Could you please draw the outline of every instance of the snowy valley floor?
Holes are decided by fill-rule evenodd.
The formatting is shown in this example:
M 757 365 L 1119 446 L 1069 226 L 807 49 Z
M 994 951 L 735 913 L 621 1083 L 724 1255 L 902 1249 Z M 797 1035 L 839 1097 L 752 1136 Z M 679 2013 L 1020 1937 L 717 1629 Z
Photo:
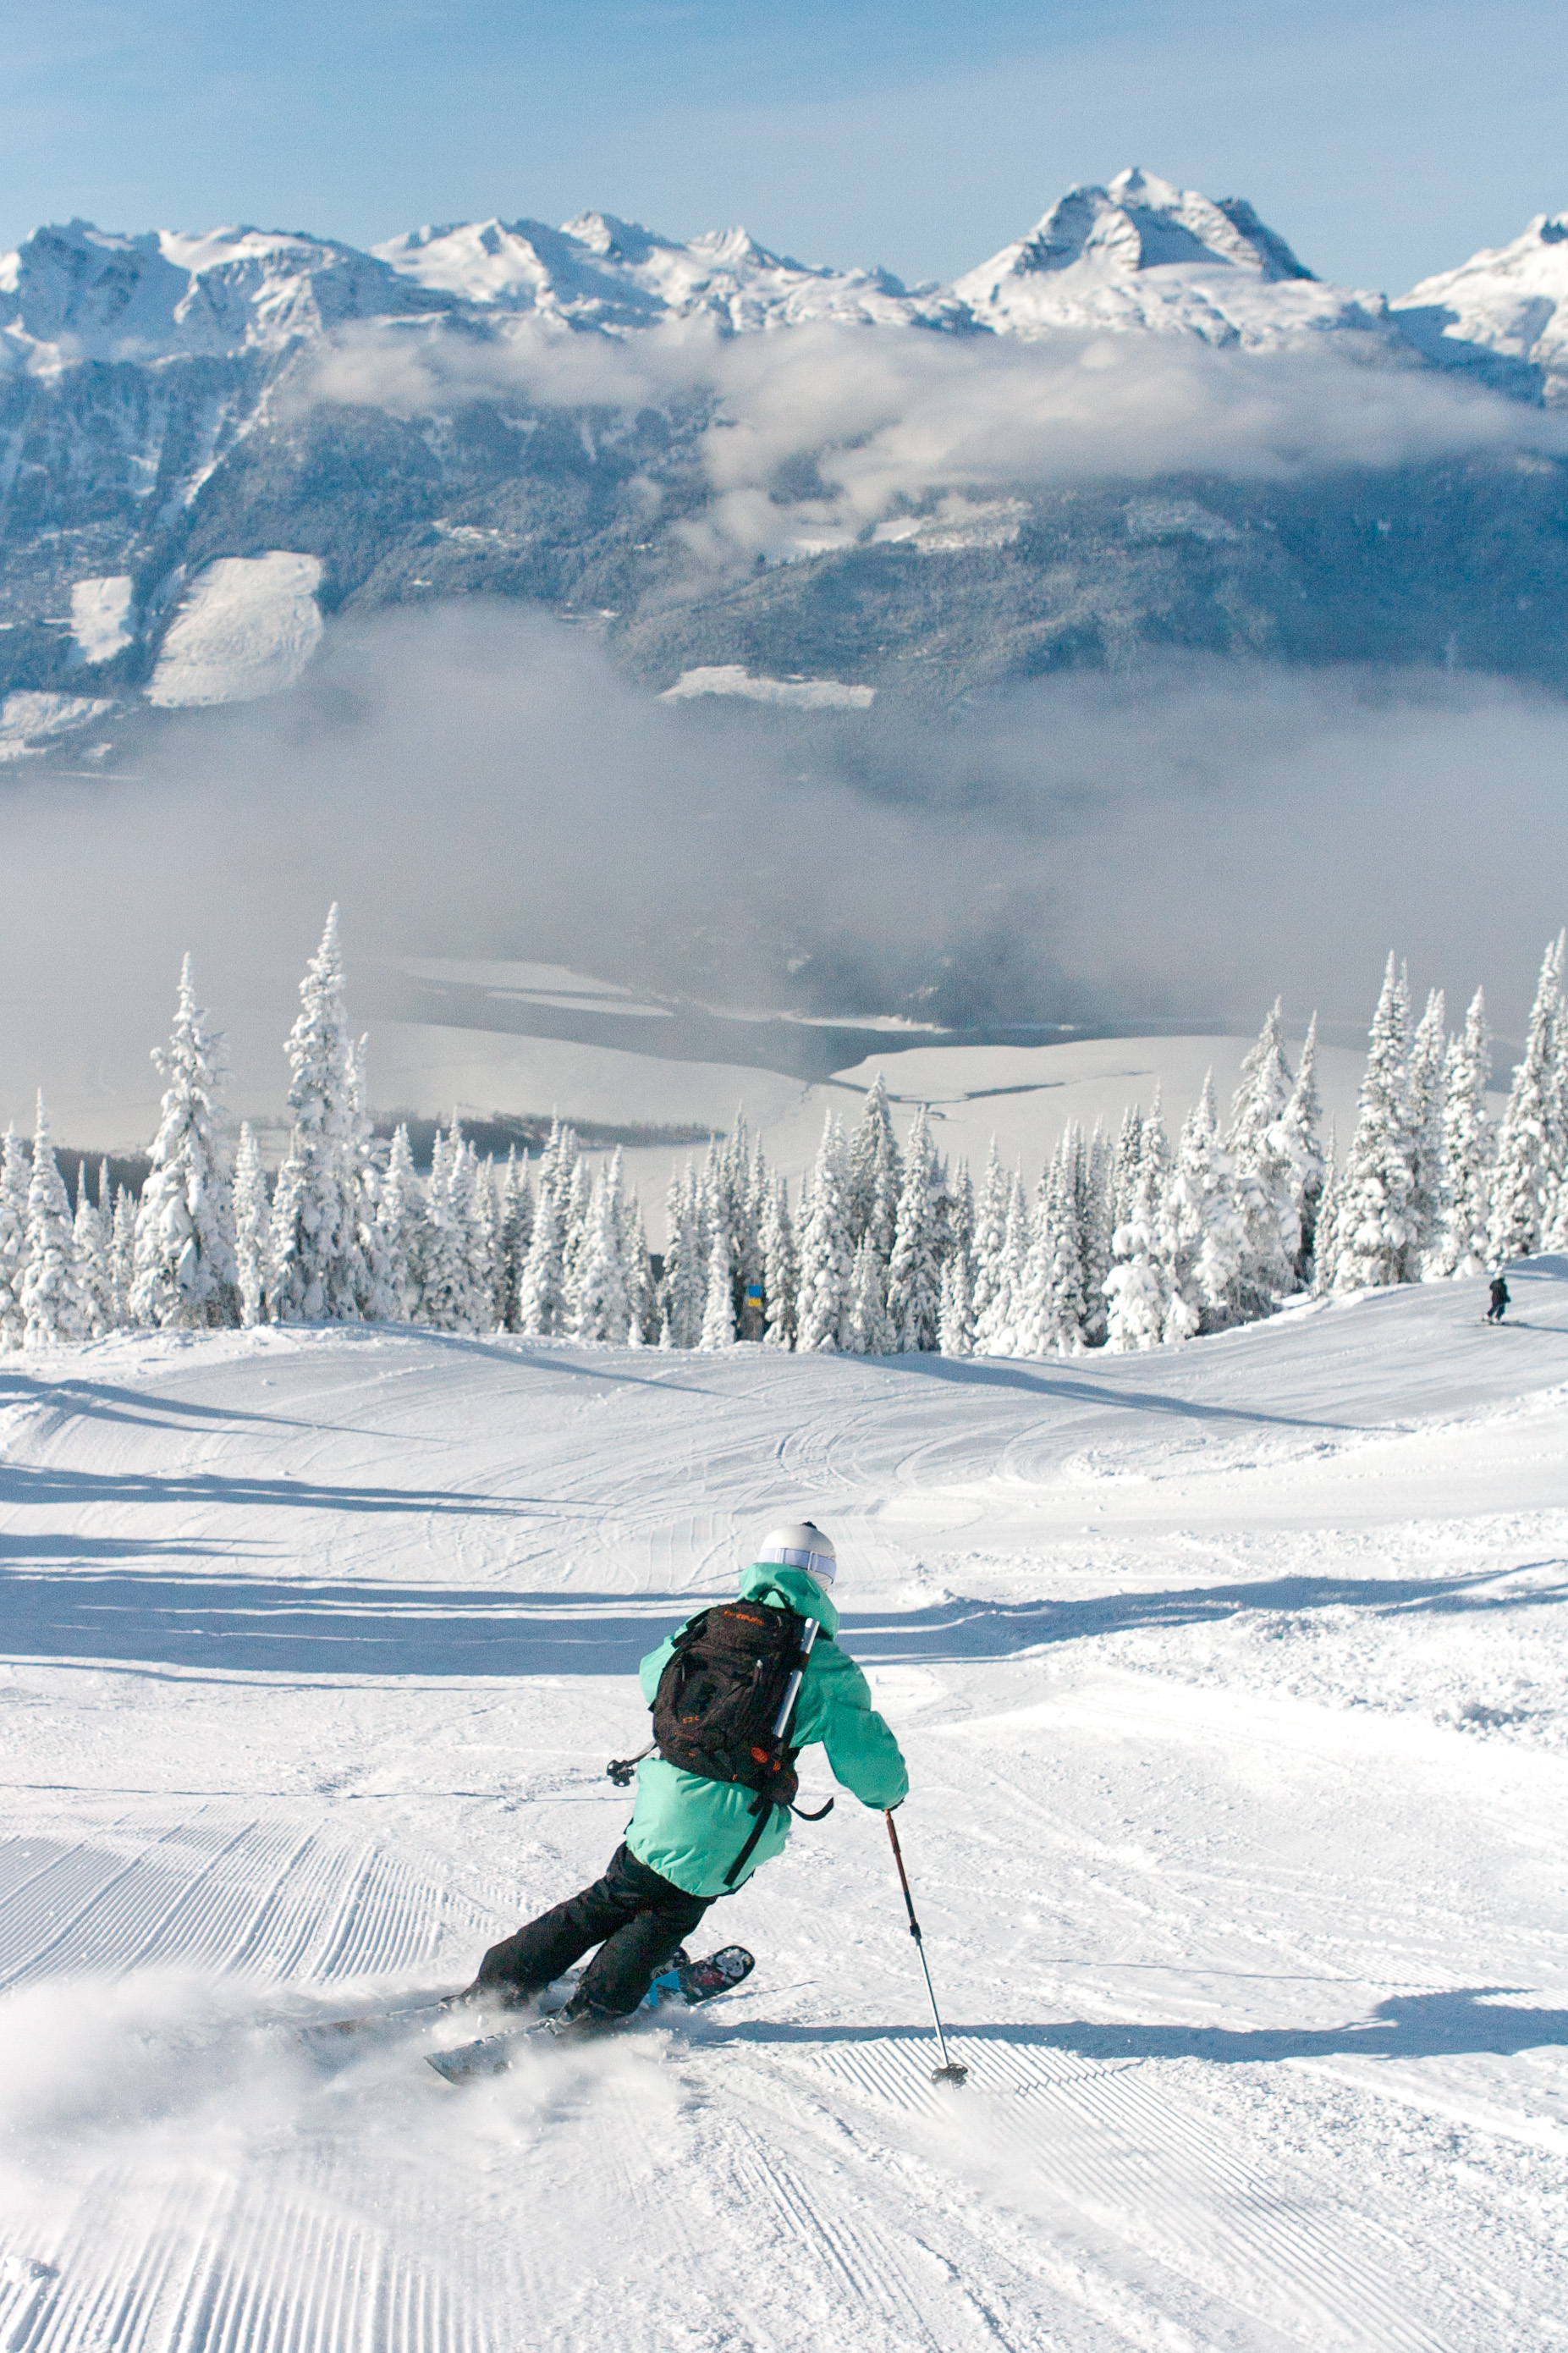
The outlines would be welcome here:
M 1547 2353 L 1568 2337 L 1568 1264 L 1538 1260 L 1512 1280 L 1521 1328 L 1485 1329 L 1480 1285 L 1438 1286 L 1305 1312 L 1178 1353 L 1046 1365 L 638 1354 L 351 1330 L 113 1340 L 74 1356 L 0 1365 L 5 1817 L 0 1841 L 0 2343 L 11 2353 L 504 2353 L 1020 2348 Z M 598 1872 L 626 1818 L 604 1762 L 642 1745 L 634 1662 L 676 1616 L 730 1589 L 748 1538 L 805 1509 L 832 1529 L 847 1568 L 845 1632 L 908 1750 L 916 1786 L 900 1820 L 936 1980 L 971 2086 L 933 2091 L 923 2000 L 879 1819 L 847 1801 L 707 1924 L 760 1956 L 740 1996 L 612 2045 L 542 2055 L 495 2084 L 456 2093 L 422 2065 L 417 2034 L 314 2041 L 296 2030 L 399 1989 L 457 1985 L 495 1935 Z

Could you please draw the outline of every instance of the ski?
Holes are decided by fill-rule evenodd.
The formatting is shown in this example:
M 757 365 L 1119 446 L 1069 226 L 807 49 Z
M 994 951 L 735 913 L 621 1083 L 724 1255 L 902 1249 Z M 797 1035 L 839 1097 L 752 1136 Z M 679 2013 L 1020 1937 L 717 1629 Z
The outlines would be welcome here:
M 393 2028 L 409 2021 L 423 2021 L 437 2017 L 454 2006 L 461 1989 L 454 1989 L 451 1992 L 424 1997 L 415 2001 L 390 2004 L 346 2017 L 302 2023 L 295 2030 L 303 2036 L 328 2035 L 348 2037 L 380 2029 Z
M 732 1946 L 721 1948 L 703 1959 L 694 1962 L 679 1956 L 667 1968 L 655 1976 L 649 1992 L 658 1998 L 682 1999 L 688 2006 L 696 2006 L 731 1989 L 748 1977 L 755 1966 L 754 1957 L 745 1947 Z
M 654 1977 L 647 1998 L 622 2024 L 629 2027 L 644 2009 L 655 2009 L 672 2000 L 693 2008 L 731 1990 L 752 1974 L 755 1957 L 742 1947 L 726 1947 L 699 1961 L 679 1958 Z M 427 2064 L 448 2083 L 460 2084 L 506 2073 L 527 2042 L 556 2032 L 557 2011 L 527 2026 L 486 2036 L 450 2050 L 426 2054 Z

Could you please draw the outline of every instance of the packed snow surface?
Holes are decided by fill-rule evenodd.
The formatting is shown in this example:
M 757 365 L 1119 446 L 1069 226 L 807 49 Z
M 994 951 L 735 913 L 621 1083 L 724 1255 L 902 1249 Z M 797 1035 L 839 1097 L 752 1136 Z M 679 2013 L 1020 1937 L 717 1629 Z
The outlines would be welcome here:
M 321 640 L 323 626 L 316 594 L 323 569 L 319 556 L 272 550 L 258 558 L 221 558 L 206 565 L 188 590 L 166 634 L 148 693 L 151 702 L 163 706 L 207 705 L 254 700 L 294 684 Z
M 972 2350 L 1487 2353 L 1568 2343 L 1568 1260 L 1514 1270 L 1515 1327 L 1485 1328 L 1476 1283 L 1369 1295 L 1166 1354 L 1037 1364 L 637 1353 L 341 1327 L 181 1338 L 127 1334 L 77 1354 L 7 1359 L 1 1425 L 8 1785 L 0 1862 L 0 2342 L 35 2353 L 335 2353 L 525 2348 Z M 809 1509 L 838 1540 L 844 1632 L 910 1757 L 912 1792 L 899 1818 L 934 1978 L 969 2086 L 935 2089 L 928 2018 L 880 1821 L 848 1799 L 709 1921 L 759 1958 L 738 1996 L 458 2093 L 421 2063 L 437 2033 L 416 2023 L 344 2039 L 300 2029 L 465 1979 L 486 1944 L 603 1866 L 628 1810 L 603 1771 L 644 1736 L 634 1662 L 675 1620 L 728 1590 L 759 1532 Z

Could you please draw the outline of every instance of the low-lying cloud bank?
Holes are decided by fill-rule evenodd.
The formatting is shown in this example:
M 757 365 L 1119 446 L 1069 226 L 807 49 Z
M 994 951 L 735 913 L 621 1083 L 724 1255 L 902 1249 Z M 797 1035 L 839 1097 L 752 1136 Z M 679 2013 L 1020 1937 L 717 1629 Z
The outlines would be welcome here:
M 1018 485 L 1203 473 L 1254 481 L 1474 456 L 1568 457 L 1568 417 L 1531 407 L 1432 371 L 1392 363 L 1383 346 L 1345 334 L 1302 353 L 1258 354 L 1211 348 L 1177 336 L 1060 334 L 1034 342 L 808 325 L 775 334 L 723 339 L 697 325 L 646 331 L 620 341 L 552 331 L 528 318 L 501 322 L 483 334 L 439 322 L 354 325 L 313 352 L 291 387 L 294 400 L 380 407 L 402 417 L 440 417 L 475 402 L 491 403 L 521 432 L 537 409 L 595 410 L 624 422 L 653 411 L 694 432 L 711 502 L 687 531 L 695 554 L 710 567 L 849 546 L 936 491 L 983 499 Z
M 4 787 L 11 908 L 0 941 L 0 976 L 12 1013 L 0 1048 L 1 1112 L 26 1115 L 36 1082 L 102 1098 L 104 1127 L 67 1141 L 121 1143 L 111 1107 L 165 1028 L 178 958 L 188 946 L 244 1081 L 281 1098 L 280 1042 L 328 899 L 339 897 L 363 1012 L 376 961 L 401 955 L 541 959 L 694 994 L 714 1004 L 994 1020 L 1228 1018 L 1250 1026 L 1279 990 L 1291 1017 L 1363 1024 L 1390 942 L 1409 954 L 1416 989 L 1439 981 L 1458 1000 L 1484 978 L 1498 1027 L 1518 1034 L 1542 937 L 1562 923 L 1568 856 L 1568 711 L 1553 700 L 1474 680 L 1292 672 L 1187 660 L 1133 681 L 1081 677 L 1033 686 L 956 727 L 927 728 L 896 712 L 779 714 L 735 706 L 652 704 L 617 677 L 593 640 L 509 608 L 468 607 L 335 628 L 310 687 L 247 710 L 145 723 L 131 778 L 97 782 L 34 774 Z

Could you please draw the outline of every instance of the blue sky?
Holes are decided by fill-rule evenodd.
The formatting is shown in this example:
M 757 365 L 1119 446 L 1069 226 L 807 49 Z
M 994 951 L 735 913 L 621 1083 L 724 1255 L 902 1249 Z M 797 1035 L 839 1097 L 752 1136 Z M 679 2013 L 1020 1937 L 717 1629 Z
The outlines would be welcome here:
M 1532 212 L 1568 208 L 1568 144 L 1563 137 L 1568 10 L 1554 5 L 1294 5 L 1294 0 L 1023 4 L 1016 0 L 278 0 L 242 8 L 226 0 L 0 1 L 0 240 L 8 247 L 40 221 L 81 214 L 110 227 L 199 227 L 235 219 L 332 233 L 363 244 L 426 220 L 529 216 L 556 221 L 590 206 L 620 212 L 679 236 L 742 221 L 766 243 L 815 261 L 882 263 L 910 280 L 953 275 L 1030 224 L 1063 187 L 1136 162 L 1212 195 L 1247 195 L 1322 276 L 1392 290 L 1517 233 Z

